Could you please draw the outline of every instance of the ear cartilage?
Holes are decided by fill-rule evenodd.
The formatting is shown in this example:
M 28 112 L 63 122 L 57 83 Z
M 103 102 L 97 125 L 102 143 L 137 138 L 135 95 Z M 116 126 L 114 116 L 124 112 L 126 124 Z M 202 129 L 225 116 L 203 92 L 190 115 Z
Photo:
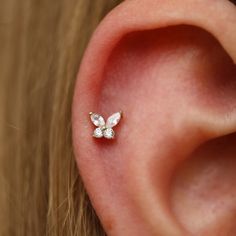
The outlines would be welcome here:
M 113 114 L 109 117 L 108 117 L 107 121 L 99 114 L 91 112 L 89 114 L 92 122 L 97 128 L 94 130 L 93 135 L 94 138 L 101 138 L 103 137 L 107 139 L 114 139 L 115 137 L 115 133 L 113 129 L 119 122 L 122 117 L 123 112 L 120 111 Z

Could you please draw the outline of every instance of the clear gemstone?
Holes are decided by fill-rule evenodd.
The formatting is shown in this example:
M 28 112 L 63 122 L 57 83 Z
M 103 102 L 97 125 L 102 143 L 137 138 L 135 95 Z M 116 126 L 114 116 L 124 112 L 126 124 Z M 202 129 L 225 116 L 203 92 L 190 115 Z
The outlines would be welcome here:
M 121 118 L 121 112 L 116 112 L 118 113 L 115 113 L 108 118 L 106 123 L 106 127 L 111 128 L 117 125 L 119 122 Z
M 93 136 L 97 138 L 102 138 L 103 136 L 103 130 L 100 128 L 96 128 L 94 131 Z
M 115 133 L 112 128 L 108 128 L 104 130 L 103 133 L 104 137 L 108 139 L 113 139 L 115 135 Z
M 91 120 L 95 126 L 99 126 L 100 127 L 105 125 L 105 121 L 103 117 L 100 115 L 95 113 L 91 113 L 90 117 L 91 119 Z

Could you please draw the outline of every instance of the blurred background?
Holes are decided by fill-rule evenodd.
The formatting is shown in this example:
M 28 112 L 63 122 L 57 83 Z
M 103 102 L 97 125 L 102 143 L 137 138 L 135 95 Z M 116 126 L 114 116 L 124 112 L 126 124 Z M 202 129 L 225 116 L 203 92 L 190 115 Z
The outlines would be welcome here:
M 121 1 L 116 0 L 0 0 L 0 7 L 0 232 L 0 236 L 23 235 L 93 235 L 104 234 L 86 195 L 75 165 L 71 141 L 71 129 L 70 124 L 73 89 L 81 58 L 92 32 L 103 17 Z

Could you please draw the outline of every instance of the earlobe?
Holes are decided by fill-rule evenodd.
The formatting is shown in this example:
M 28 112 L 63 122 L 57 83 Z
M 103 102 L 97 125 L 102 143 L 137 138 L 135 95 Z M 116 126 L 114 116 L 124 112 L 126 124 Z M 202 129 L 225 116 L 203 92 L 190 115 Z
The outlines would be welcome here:
M 200 229 L 196 227 L 193 231 L 187 223 L 183 224 L 176 207 L 170 191 L 171 179 L 179 164 L 184 160 L 190 158 L 192 152 L 202 144 L 214 138 L 223 136 L 235 132 L 236 114 L 236 97 L 235 93 L 236 85 L 235 79 L 236 75 L 235 60 L 236 62 L 235 30 L 236 18 L 235 9 L 230 3 L 218 0 L 212 9 L 206 8 L 206 1 L 175 1 L 172 5 L 166 2 L 149 0 L 145 1 L 130 0 L 125 2 L 107 16 L 94 35 L 85 54 L 80 70 L 75 90 L 73 109 L 73 137 L 75 153 L 80 172 L 93 205 L 108 235 L 189 235 L 191 231 L 200 235 Z M 116 109 L 123 109 L 125 113 L 121 126 L 117 127 L 118 134 L 116 141 L 111 143 L 107 140 L 97 140 L 92 138 L 93 127 L 87 114 L 92 110 L 98 112 L 107 117 Z M 217 25 L 223 25 L 225 31 L 224 35 Z M 208 235 L 215 235 L 212 230 Z M 226 20 L 222 23 L 223 15 Z

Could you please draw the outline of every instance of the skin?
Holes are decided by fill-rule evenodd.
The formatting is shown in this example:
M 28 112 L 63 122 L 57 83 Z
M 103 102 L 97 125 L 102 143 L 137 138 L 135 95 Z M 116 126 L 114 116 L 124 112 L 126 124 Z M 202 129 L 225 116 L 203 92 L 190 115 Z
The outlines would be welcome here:
M 74 150 L 79 170 L 92 203 L 108 235 L 116 236 L 145 235 L 175 236 L 186 235 L 231 236 L 236 234 L 235 220 L 236 216 L 236 191 L 234 187 L 236 183 L 236 150 L 235 146 L 236 138 L 236 26 L 236 8 L 232 3 L 222 0 L 180 0 L 172 1 L 150 0 L 127 0 L 111 12 L 103 21 L 94 34 L 84 56 L 77 79 L 73 104 L 73 134 Z M 123 110 L 124 116 L 118 127 L 114 128 L 117 134 L 116 140 L 97 140 L 91 137 L 94 128 L 89 119 L 88 112 L 95 111 L 107 117 L 118 110 Z

